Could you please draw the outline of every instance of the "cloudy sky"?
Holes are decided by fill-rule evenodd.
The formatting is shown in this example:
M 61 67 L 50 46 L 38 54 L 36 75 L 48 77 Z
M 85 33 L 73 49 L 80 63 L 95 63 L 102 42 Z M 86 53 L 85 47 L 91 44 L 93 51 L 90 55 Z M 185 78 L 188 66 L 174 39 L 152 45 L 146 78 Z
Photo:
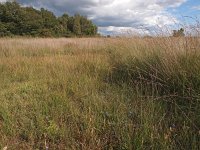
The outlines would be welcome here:
M 173 26 L 177 24 L 181 24 L 184 22 L 191 23 L 192 21 L 191 17 L 196 18 L 200 18 L 200 0 L 17 0 L 20 4 L 27 6 L 32 6 L 36 8 L 44 7 L 54 12 L 58 16 L 64 13 L 72 14 L 79 13 L 88 16 L 88 18 L 92 19 L 94 23 L 98 25 L 100 33 L 108 34 L 124 32 L 128 31 L 139 32 L 143 32 L 148 33 L 151 28 L 158 27 L 163 28 L 167 26 Z M 0 0 L 1 1 L 7 1 L 5 0 Z

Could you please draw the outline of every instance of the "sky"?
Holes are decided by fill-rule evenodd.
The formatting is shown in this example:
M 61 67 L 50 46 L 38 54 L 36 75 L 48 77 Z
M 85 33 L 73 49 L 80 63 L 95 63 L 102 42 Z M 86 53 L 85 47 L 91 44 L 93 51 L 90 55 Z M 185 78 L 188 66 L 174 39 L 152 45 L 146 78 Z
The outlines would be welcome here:
M 25 6 L 32 6 L 35 8 L 39 9 L 42 7 L 52 11 L 58 16 L 65 13 L 72 15 L 76 13 L 86 16 L 94 22 L 98 27 L 99 33 L 104 34 L 116 34 L 125 32 L 138 33 L 143 33 L 148 34 L 155 28 L 159 28 L 161 29 L 169 27 L 174 27 L 181 24 L 190 24 L 199 19 L 200 17 L 200 0 L 16 0 L 21 4 Z M 0 0 L 2 2 L 7 0 Z

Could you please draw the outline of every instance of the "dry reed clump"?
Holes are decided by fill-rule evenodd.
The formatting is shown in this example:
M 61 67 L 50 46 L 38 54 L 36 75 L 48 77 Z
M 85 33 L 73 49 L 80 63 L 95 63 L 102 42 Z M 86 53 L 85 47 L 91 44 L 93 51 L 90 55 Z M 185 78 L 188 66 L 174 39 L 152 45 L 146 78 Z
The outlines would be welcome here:
M 133 40 L 134 42 L 129 41 L 125 41 L 121 47 L 113 47 L 115 50 L 110 53 L 112 69 L 111 77 L 110 80 L 114 82 L 126 82 L 130 84 L 136 82 L 140 82 L 143 84 L 149 85 L 153 87 L 153 89 L 158 89 L 158 94 L 165 95 L 174 95 L 178 94 L 180 96 L 191 96 L 194 94 L 195 96 L 199 89 L 199 83 L 200 81 L 198 67 L 199 69 L 199 60 L 200 54 L 198 50 L 199 48 L 199 39 L 193 38 L 165 38 L 161 39 L 145 39 Z M 189 88 L 193 88 L 193 91 L 187 91 Z M 188 45 L 183 44 L 187 41 Z M 132 44 L 126 44 L 130 42 Z M 182 46 L 176 46 L 180 44 Z M 130 45 L 133 44 L 133 46 Z M 193 92 L 195 93 L 189 93 Z
M 178 127 L 179 133 L 184 127 L 183 123 L 188 122 L 188 127 L 189 125 L 192 131 L 189 131 L 194 135 L 198 132 L 199 128 L 199 120 L 196 114 L 199 114 L 200 106 L 199 99 L 200 81 L 200 77 L 199 73 L 200 65 L 199 38 L 187 37 L 185 38 L 169 38 L 139 39 L 135 40 L 134 46 L 130 46 L 130 41 L 121 41 L 124 42 L 121 47 L 115 47 L 112 49 L 116 49 L 109 56 L 113 59 L 110 63 L 112 67 L 111 73 L 107 79 L 107 82 L 116 84 L 120 86 L 124 86 L 125 84 L 134 89 L 136 93 L 147 100 L 150 98 L 154 99 L 157 103 L 161 102 L 165 111 L 165 117 L 168 122 L 174 121 Z M 181 143 L 182 138 L 177 135 L 176 140 Z M 116 54 L 116 50 L 118 51 Z M 124 52 L 126 53 L 124 56 Z
M 199 95 L 200 85 L 199 38 L 156 38 L 112 38 L 52 39 L 15 39 L 0 39 L 0 135 L 0 148 L 17 149 L 63 149 L 181 149 L 198 149 L 200 144 L 199 129 L 200 124 L 199 119 L 200 110 Z

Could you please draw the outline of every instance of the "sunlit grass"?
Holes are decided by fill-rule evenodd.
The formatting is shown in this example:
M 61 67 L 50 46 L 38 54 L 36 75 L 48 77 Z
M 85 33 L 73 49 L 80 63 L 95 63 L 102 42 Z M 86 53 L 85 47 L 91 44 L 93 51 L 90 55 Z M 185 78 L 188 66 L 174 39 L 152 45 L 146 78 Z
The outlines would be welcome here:
M 1 148 L 6 146 L 10 149 L 44 149 L 47 147 L 50 149 L 103 149 L 199 149 L 200 141 L 200 94 L 200 47 L 198 38 L 125 38 L 107 39 L 103 38 L 67 39 L 14 39 L 0 39 L 0 143 Z

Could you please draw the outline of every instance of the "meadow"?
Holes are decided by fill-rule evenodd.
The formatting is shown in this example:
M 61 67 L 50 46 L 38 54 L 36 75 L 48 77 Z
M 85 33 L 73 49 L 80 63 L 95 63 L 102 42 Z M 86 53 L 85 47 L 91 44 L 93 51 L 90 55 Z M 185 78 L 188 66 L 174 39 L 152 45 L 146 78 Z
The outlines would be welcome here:
M 52 38 L 0 38 L 0 149 L 5 148 L 9 150 L 24 149 L 33 149 L 88 150 L 151 150 L 155 149 L 172 150 L 186 149 L 195 150 L 200 149 L 200 39 L 193 37 L 168 37 L 142 38 L 137 37 L 133 38 L 60 38 L 56 39 Z

